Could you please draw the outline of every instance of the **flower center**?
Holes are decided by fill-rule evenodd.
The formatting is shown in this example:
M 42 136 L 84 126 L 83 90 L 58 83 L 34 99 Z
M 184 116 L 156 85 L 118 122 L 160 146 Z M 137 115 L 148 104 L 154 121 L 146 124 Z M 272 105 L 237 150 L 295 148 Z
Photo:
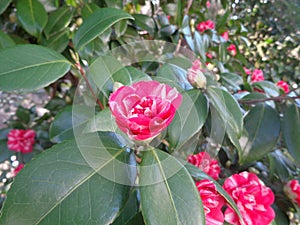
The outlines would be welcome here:
M 149 97 L 143 97 L 130 111 L 131 117 L 138 117 L 139 115 L 143 115 L 150 118 L 153 118 L 156 113 L 156 100 Z

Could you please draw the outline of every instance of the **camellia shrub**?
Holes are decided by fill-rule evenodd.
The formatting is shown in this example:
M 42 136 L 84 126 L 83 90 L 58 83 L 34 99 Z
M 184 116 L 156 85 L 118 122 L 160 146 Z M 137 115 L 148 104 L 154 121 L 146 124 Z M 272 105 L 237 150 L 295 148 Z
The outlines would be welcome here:
M 249 35 L 242 18 L 235 15 L 230 1 L 108 1 L 91 1 L 3 0 L 0 4 L 1 21 L 0 44 L 0 91 L 20 93 L 45 89 L 51 98 L 44 107 L 47 113 L 39 114 L 34 106 L 29 109 L 19 106 L 15 115 L 6 122 L 6 127 L 0 131 L 2 199 L 5 200 L 1 209 L 0 224 L 18 224 L 22 225 L 43 224 L 154 224 L 196 224 L 220 225 L 225 224 L 266 225 L 299 224 L 300 202 L 299 168 L 300 162 L 300 141 L 299 92 L 297 81 L 279 75 L 273 76 L 259 64 L 248 62 L 246 48 Z

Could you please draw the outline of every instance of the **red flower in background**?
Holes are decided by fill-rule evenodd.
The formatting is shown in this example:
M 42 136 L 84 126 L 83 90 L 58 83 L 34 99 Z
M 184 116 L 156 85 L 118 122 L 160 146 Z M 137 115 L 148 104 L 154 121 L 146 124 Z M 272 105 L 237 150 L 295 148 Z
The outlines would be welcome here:
M 212 59 L 213 57 L 213 55 L 211 53 L 207 52 L 206 55 L 207 58 Z
M 251 70 L 245 67 L 244 66 L 244 70 L 247 75 L 250 75 L 252 73 Z
M 200 153 L 193 155 L 189 155 L 187 161 L 192 164 L 199 168 L 210 176 L 214 179 L 216 180 L 220 177 L 219 176 L 221 170 L 217 160 L 211 158 L 209 154 L 205 152 L 200 152 Z
M 207 30 L 212 29 L 216 28 L 215 27 L 215 23 L 213 21 L 209 20 L 203 22 L 201 22 L 196 26 L 197 30 L 202 33 Z
M 251 81 L 254 82 L 262 81 L 264 80 L 264 76 L 263 71 L 258 69 L 254 69 L 254 70 L 251 77 Z
M 234 44 L 230 44 L 228 48 L 227 46 L 227 51 L 233 56 L 235 56 L 237 53 L 236 46 Z
M 122 86 L 109 96 L 109 106 L 113 116 L 115 117 L 118 127 L 132 139 L 139 140 L 145 140 L 156 136 L 170 124 L 182 100 L 182 95 L 175 89 L 166 84 L 162 84 L 156 81 L 142 81 L 131 84 L 131 86 Z
M 226 179 L 223 185 L 224 190 L 231 196 L 237 205 L 240 211 L 246 225 L 266 225 L 270 224 L 275 217 L 275 213 L 271 207 L 271 206 L 274 201 L 274 195 L 270 188 L 266 187 L 259 179 L 256 174 L 246 172 L 241 173 L 232 175 L 232 176 Z M 238 217 L 234 210 L 229 206 L 228 207 L 225 212 L 225 220 L 230 223 L 236 225 L 240 225 Z
M 206 7 L 209 8 L 210 8 L 211 4 L 209 0 L 207 1 L 206 2 Z
M 218 193 L 215 186 L 212 181 L 208 180 L 201 180 L 203 181 L 196 182 L 196 185 L 200 195 L 203 204 L 205 215 L 206 221 L 206 225 L 223 225 L 224 220 L 224 216 L 222 212 L 222 207 L 224 206 L 225 202 L 224 198 Z
M 35 136 L 36 134 L 34 130 L 25 130 L 13 129 L 15 130 L 11 130 L 8 134 L 8 140 L 7 145 L 9 149 L 15 151 L 23 153 L 28 153 L 32 152 L 32 149 L 35 142 Z
M 226 31 L 222 33 L 221 36 L 222 37 L 223 37 L 225 41 L 228 41 L 229 39 L 229 33 L 230 32 Z
M 298 180 L 292 180 L 288 182 L 284 187 L 284 191 L 285 193 L 289 198 L 290 199 L 294 202 L 296 202 L 299 206 L 300 208 L 300 185 Z
M 14 177 L 24 168 L 24 164 L 20 163 L 14 170 L 13 173 L 13 177 Z
M 284 81 L 281 80 L 277 82 L 276 85 L 282 89 L 283 89 L 284 92 L 287 93 L 289 92 L 289 85 Z

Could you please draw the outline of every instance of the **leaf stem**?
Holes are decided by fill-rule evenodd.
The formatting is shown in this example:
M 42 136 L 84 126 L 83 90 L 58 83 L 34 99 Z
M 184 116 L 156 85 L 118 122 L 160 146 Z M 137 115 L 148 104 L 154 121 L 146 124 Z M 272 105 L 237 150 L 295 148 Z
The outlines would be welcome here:
M 104 108 L 103 104 L 101 102 L 97 97 L 88 79 L 87 78 L 87 77 L 84 70 L 81 65 L 80 62 L 76 62 L 75 64 L 76 68 L 77 68 L 84 79 L 88 87 L 88 88 L 90 91 L 96 102 L 99 106 L 102 111 Z

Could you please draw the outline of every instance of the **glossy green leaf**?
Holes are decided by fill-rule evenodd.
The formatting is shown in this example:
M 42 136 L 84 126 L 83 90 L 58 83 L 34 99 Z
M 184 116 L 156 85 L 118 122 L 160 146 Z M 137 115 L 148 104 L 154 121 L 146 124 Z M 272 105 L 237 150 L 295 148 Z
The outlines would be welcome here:
M 154 36 L 156 29 L 156 25 L 153 19 L 153 18 L 150 17 L 146 15 L 140 14 L 133 14 L 134 20 L 135 18 L 134 23 L 142 30 L 144 30 L 148 32 L 150 36 Z
M 201 57 L 201 58 L 205 63 L 206 59 L 206 53 L 207 49 L 206 49 L 204 44 L 203 41 L 202 37 L 199 33 L 198 31 L 195 31 L 194 35 L 195 49 L 196 53 L 198 53 Z
M 271 96 L 275 97 L 279 95 L 279 90 L 278 86 L 277 86 L 273 83 L 269 81 L 261 81 L 253 83 L 253 86 L 256 87 L 257 87 L 265 91 L 265 93 L 269 95 L 270 96 Z
M 66 29 L 70 23 L 73 17 L 73 11 L 71 7 L 64 6 L 51 13 L 49 16 L 47 24 L 44 30 L 44 32 L 47 38 L 62 31 Z
M 172 64 L 165 63 L 160 69 L 157 73 L 157 77 L 163 78 L 164 81 L 165 79 L 164 83 L 171 84 L 169 85 L 174 86 L 174 83 L 178 86 L 185 90 L 188 90 L 192 88 L 191 84 L 188 82 L 187 77 L 187 71 L 176 65 Z
M 54 142 L 58 143 L 67 140 L 73 139 L 74 137 L 73 129 L 78 129 L 76 130 L 82 129 L 82 131 L 86 124 L 86 123 L 90 118 L 90 114 L 88 109 L 84 107 L 76 106 L 67 106 L 60 112 L 56 115 L 50 127 L 49 132 L 50 139 Z M 75 125 L 73 121 L 76 121 L 76 126 L 73 125 Z
M 1 30 L 0 31 L 0 49 L 5 48 L 7 48 L 15 45 L 14 41 L 10 38 L 10 36 L 5 33 Z
M 127 22 L 126 20 L 122 20 L 118 22 L 114 25 L 114 30 L 116 34 L 117 37 L 119 37 L 123 35 L 126 31 L 127 27 Z
M 216 26 L 216 30 L 218 30 L 226 25 L 227 20 L 229 15 L 230 15 L 231 11 L 227 9 L 225 13 L 224 14 L 219 16 L 217 20 Z
M 299 137 L 300 131 L 300 109 L 294 104 L 293 104 L 288 107 L 284 113 L 283 121 L 282 125 L 283 137 L 286 144 L 289 152 L 297 164 L 300 165 L 300 141 Z
M 0 15 L 4 12 L 11 2 L 13 0 L 1 0 L 0 3 Z
M 186 163 L 185 166 L 188 171 L 193 178 L 197 180 L 202 180 L 207 179 L 213 182 L 214 183 L 219 194 L 222 195 L 227 202 L 235 211 L 238 215 L 242 224 L 244 224 L 244 222 L 239 210 L 237 206 L 233 200 L 229 195 L 222 187 L 220 184 L 204 172 L 197 167 L 189 163 Z
M 140 214 L 139 210 L 139 202 L 138 198 L 139 192 L 136 190 L 134 190 L 130 195 L 130 196 L 123 209 L 123 210 L 119 216 L 111 225 L 132 225 L 134 224 L 132 220 L 134 220 L 138 218 L 134 218 L 139 214 Z M 140 225 L 144 223 L 142 223 L 137 224 Z
M 244 119 L 244 131 L 242 136 L 240 139 L 240 143 L 242 150 L 240 157 L 240 162 L 242 163 L 251 162 L 259 159 L 266 155 L 269 152 L 273 150 L 277 142 L 280 132 L 280 119 L 278 113 L 274 109 L 269 106 L 265 104 L 260 104 L 251 109 L 247 114 Z
M 69 31 L 67 30 L 63 30 L 65 31 L 62 31 L 53 35 L 48 39 L 42 37 L 41 44 L 58 52 L 62 52 L 65 50 L 69 43 Z
M 17 11 L 17 16 L 21 24 L 26 31 L 30 34 L 36 37 L 40 37 L 41 33 L 43 29 L 46 25 L 48 18 L 47 14 L 43 5 L 37 0 L 18 0 L 16 5 Z
M 242 77 L 234 73 L 226 72 L 228 73 L 221 73 L 220 76 L 222 83 L 230 89 L 236 90 L 240 90 L 240 86 L 239 85 L 243 84 L 243 80 Z
M 144 152 L 140 170 L 140 183 L 141 207 L 143 216 L 146 224 L 150 225 L 165 224 L 186 224 L 187 222 L 191 225 L 205 224 L 205 217 L 199 194 L 192 178 L 182 164 L 173 157 L 159 150 L 149 150 Z
M 191 32 L 190 27 L 189 19 L 188 15 L 185 15 L 183 19 L 182 24 L 181 32 L 183 33 L 184 37 L 192 51 L 194 51 L 195 50 L 194 41 L 193 41 Z
M 209 87 L 207 90 L 208 95 L 209 99 L 219 114 L 222 119 L 222 120 L 226 122 L 226 130 L 231 129 L 236 135 L 238 139 L 241 135 L 243 128 L 243 117 L 241 109 L 239 105 L 232 95 L 226 91 L 222 89 L 213 87 Z
M 30 91 L 47 86 L 61 77 L 70 69 L 70 62 L 66 60 L 63 56 L 54 51 L 47 48 L 35 45 L 18 45 L 11 48 L 4 49 L 0 51 L 0 60 L 2 64 L 0 68 L 0 90 L 11 91 L 15 90 L 26 91 Z
M 180 149 L 187 154 L 191 154 L 192 152 L 187 153 L 186 149 L 181 149 L 182 146 L 188 142 L 190 142 L 190 139 L 200 131 L 206 120 L 208 113 L 209 108 L 207 99 L 205 95 L 201 91 L 193 89 L 182 93 L 183 98 L 182 103 L 179 108 L 172 122 L 168 128 L 168 135 L 170 144 L 170 148 L 176 151 Z
M 85 20 L 87 18 L 97 10 L 99 9 L 99 6 L 94 3 L 90 3 L 92 4 L 84 4 L 83 8 L 82 9 L 82 18 Z
M 127 13 L 122 10 L 111 8 L 100 8 L 87 18 L 79 28 L 75 34 L 73 41 L 76 48 L 76 49 L 80 49 L 81 48 L 85 45 L 90 42 L 98 36 L 100 35 L 114 24 L 119 21 L 125 19 L 133 19 L 133 17 Z
M 112 177 L 120 175 L 127 179 L 132 179 L 130 173 L 126 170 L 115 171 L 115 162 L 129 163 L 134 158 L 118 145 L 114 136 L 110 136 L 100 137 L 103 147 L 99 147 L 95 142 L 99 137 L 95 138 L 89 135 L 80 137 L 81 145 L 79 149 L 77 141 L 72 140 L 56 145 L 37 157 L 37 159 L 30 162 L 25 167 L 18 175 L 8 193 L 6 201 L 3 208 L 0 220 L 0 224 L 44 225 L 63 224 L 110 224 L 117 216 L 125 204 L 130 192 L 130 186 L 120 184 L 107 179 L 100 175 L 104 171 L 109 171 Z M 89 157 L 94 157 L 93 167 L 86 162 L 86 158 L 82 154 L 83 150 L 91 155 Z
M 114 118 L 109 108 L 104 108 L 106 109 L 102 110 L 96 114 L 96 116 L 89 121 L 86 125 L 84 132 L 94 132 L 98 131 L 109 132 L 116 132 L 117 128 L 118 128 Z

